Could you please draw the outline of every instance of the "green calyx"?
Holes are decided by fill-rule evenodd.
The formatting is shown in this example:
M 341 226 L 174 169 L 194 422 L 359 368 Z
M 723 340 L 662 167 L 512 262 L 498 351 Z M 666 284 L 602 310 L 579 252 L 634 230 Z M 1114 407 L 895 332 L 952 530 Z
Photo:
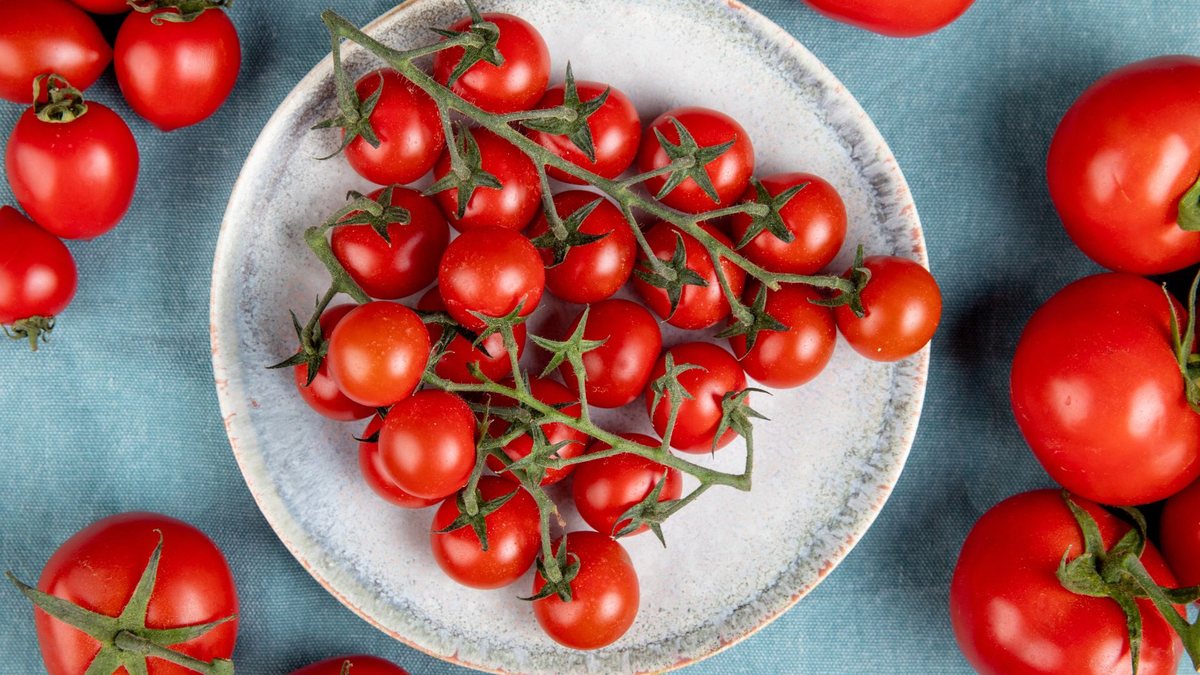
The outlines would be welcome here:
M 170 23 L 184 23 L 194 21 L 207 10 L 214 9 L 228 8 L 233 4 L 233 0 L 127 0 L 133 10 L 142 13 L 153 14 L 151 18 L 152 24 L 161 25 L 165 22 Z
M 268 366 L 268 369 L 277 369 L 292 368 L 304 365 L 307 369 L 306 387 L 311 386 L 328 351 L 328 342 L 323 335 L 319 320 L 307 326 L 302 326 L 295 312 L 289 311 L 300 345 L 300 349 L 296 354 L 278 363 Z M 318 306 L 322 301 L 318 300 Z
M 725 339 L 741 335 L 745 336 L 746 344 L 745 349 L 748 354 L 754 347 L 762 331 L 780 332 L 785 331 L 789 328 L 778 320 L 767 311 L 766 307 L 768 291 L 765 286 L 760 285 L 752 305 L 745 307 L 744 318 L 736 318 L 729 327 L 717 334 L 717 338 Z
M 500 33 L 498 26 L 492 22 L 486 21 L 472 0 L 465 0 L 473 23 L 465 30 L 460 32 L 434 28 L 433 31 L 445 38 L 454 39 L 466 35 L 474 35 L 477 39 L 463 46 L 464 53 L 448 78 L 448 86 L 452 86 L 469 70 L 480 62 L 485 62 L 493 66 L 499 67 L 506 63 L 503 54 L 499 51 L 498 44 Z
M 566 537 L 559 541 L 557 552 L 552 559 L 552 564 L 546 563 L 546 556 L 539 557 L 536 562 L 537 574 L 546 582 L 541 590 L 532 596 L 520 598 L 523 600 L 534 601 L 555 595 L 564 602 L 571 602 L 572 598 L 571 582 L 577 577 L 581 564 L 579 558 L 573 554 L 568 554 L 566 550 Z
M 761 215 L 747 214 L 751 222 L 745 233 L 735 245 L 735 249 L 742 249 L 764 231 L 768 232 L 784 243 L 794 242 L 795 236 L 785 222 L 781 213 L 782 209 L 800 192 L 810 184 L 803 183 L 789 188 L 776 196 L 772 196 L 760 180 L 754 179 L 752 184 L 756 192 L 755 203 L 769 207 L 767 212 Z
M 1184 381 L 1186 398 L 1193 411 L 1200 414 L 1200 355 L 1193 353 L 1196 340 L 1196 318 L 1197 296 L 1200 289 L 1200 272 L 1198 272 L 1189 290 L 1186 320 L 1186 326 L 1181 326 L 1174 299 L 1164 284 L 1163 290 L 1170 312 L 1170 326 L 1172 338 L 1172 347 Z
M 866 310 L 862 301 L 862 293 L 871 279 L 871 270 L 864 265 L 864 247 L 859 245 L 856 254 L 855 260 L 848 276 L 851 283 L 851 290 L 839 289 L 832 298 L 822 299 L 809 299 L 814 304 L 829 307 L 849 306 L 851 310 L 858 318 L 866 317 Z
M 611 93 L 611 88 L 607 89 L 599 96 L 587 102 L 581 101 L 571 66 L 568 62 L 564 90 L 564 101 L 559 108 L 560 116 L 522 120 L 520 124 L 528 129 L 556 135 L 566 136 L 591 162 L 595 162 L 595 152 L 594 141 L 589 122 L 590 118 L 604 105 Z
M 734 146 L 736 139 L 714 146 L 701 147 L 683 124 L 673 117 L 669 119 L 676 130 L 680 140 L 676 143 L 671 143 L 659 129 L 654 129 L 657 139 L 673 165 L 679 166 L 669 174 L 665 183 L 656 196 L 660 200 L 668 195 L 689 178 L 693 180 L 713 202 L 719 202 L 719 196 L 707 171 L 708 164 L 720 157 Z
M 438 534 L 445 534 L 468 526 L 472 529 L 480 543 L 481 550 L 487 552 L 489 547 L 487 535 L 486 518 L 497 511 L 517 494 L 517 488 L 513 491 L 489 501 L 482 501 L 482 497 L 476 489 L 472 504 L 468 505 L 465 491 L 459 492 L 456 502 L 460 515 L 444 528 L 434 531 Z
M 676 247 L 670 261 L 664 261 L 656 257 L 652 263 L 649 258 L 634 271 L 638 278 L 654 287 L 662 288 L 666 292 L 669 303 L 668 319 L 673 316 L 679 305 L 685 288 L 689 286 L 708 287 L 708 282 L 701 275 L 688 267 L 686 248 L 682 233 L 676 232 Z
M 607 237 L 609 233 L 597 234 L 586 234 L 581 231 L 583 223 L 603 202 L 603 198 L 598 197 L 595 201 L 586 204 L 562 221 L 562 231 L 557 233 L 553 227 L 532 240 L 533 245 L 540 249 L 548 249 L 552 254 L 552 260 L 545 268 L 550 269 L 562 264 L 572 248 L 589 245 Z
M 58 124 L 70 123 L 87 114 L 88 108 L 81 91 L 75 88 L 62 76 L 55 74 L 49 74 L 36 77 L 33 82 L 33 110 L 38 119 L 44 122 Z M 41 92 L 45 86 L 45 95 Z
M 1200 178 L 1196 183 L 1186 192 L 1180 201 L 1178 208 L 1178 224 L 1184 230 L 1190 232 L 1200 231 Z
M 7 337 L 11 339 L 28 341 L 31 351 L 37 352 L 40 343 L 48 343 L 50 334 L 55 326 L 55 317 L 34 316 L 16 322 L 10 326 L 0 326 L 0 328 Z
M 327 160 L 338 155 L 357 139 L 362 138 L 375 149 L 382 145 L 371 123 L 370 119 L 382 95 L 385 84 L 382 72 L 378 76 L 378 87 L 365 99 L 360 99 L 352 83 L 347 85 L 339 84 L 337 88 L 338 93 L 339 113 L 335 116 L 313 126 L 312 130 L 339 128 L 343 130 L 342 144 L 333 153 L 317 159 Z M 340 58 L 335 60 L 335 79 L 348 79 L 348 75 L 343 71 Z
M 456 150 L 451 156 L 451 167 L 449 173 L 425 190 L 424 195 L 430 196 L 449 190 L 456 190 L 457 217 L 461 219 L 465 216 L 470 201 L 477 189 L 486 188 L 498 190 L 503 189 L 503 185 L 497 177 L 483 169 L 481 152 L 472 132 L 463 125 L 455 124 L 452 142 Z
M 349 191 L 348 199 L 365 204 L 366 208 L 348 215 L 336 223 L 335 227 L 355 225 L 369 225 L 386 243 L 391 244 L 389 228 L 392 224 L 407 225 L 411 223 L 411 213 L 406 209 L 392 205 L 393 194 L 396 186 L 389 186 L 380 193 L 379 199 L 373 200 L 355 191 Z

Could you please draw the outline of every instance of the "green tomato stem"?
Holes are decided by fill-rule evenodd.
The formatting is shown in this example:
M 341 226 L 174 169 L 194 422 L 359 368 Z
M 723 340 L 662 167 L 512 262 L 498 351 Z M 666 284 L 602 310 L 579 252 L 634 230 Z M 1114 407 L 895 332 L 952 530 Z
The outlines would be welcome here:
M 1178 205 L 1178 225 L 1186 231 L 1193 232 L 1200 231 L 1200 178 L 1184 195 Z

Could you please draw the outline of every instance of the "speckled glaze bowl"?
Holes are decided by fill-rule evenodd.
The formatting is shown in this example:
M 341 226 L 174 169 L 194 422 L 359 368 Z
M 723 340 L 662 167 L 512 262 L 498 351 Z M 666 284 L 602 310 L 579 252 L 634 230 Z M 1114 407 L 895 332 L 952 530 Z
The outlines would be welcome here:
M 802 389 L 756 397 L 755 406 L 773 421 L 758 425 L 755 486 L 750 494 L 715 488 L 666 524 L 667 550 L 648 534 L 626 541 L 641 579 L 642 603 L 638 619 L 624 639 L 591 654 L 562 649 L 542 634 L 520 595 L 528 592 L 528 579 L 509 589 L 484 593 L 459 587 L 435 567 L 427 546 L 430 513 L 396 510 L 378 499 L 359 477 L 354 440 L 362 425 L 341 425 L 316 416 L 296 395 L 290 373 L 264 369 L 296 349 L 287 309 L 305 312 L 327 285 L 328 275 L 303 245 L 301 232 L 342 206 L 347 189 L 369 189 L 342 160 L 315 161 L 337 147 L 337 133 L 307 131 L 334 110 L 331 64 L 327 58 L 300 82 L 263 129 L 231 197 L 215 259 L 211 309 L 212 351 L 217 388 L 232 448 L 259 506 L 284 543 L 308 571 L 340 601 L 388 634 L 436 657 L 484 670 L 547 673 L 660 671 L 686 665 L 731 645 L 781 615 L 824 578 L 862 537 L 891 492 L 913 441 L 925 388 L 929 351 L 896 365 L 866 362 L 841 342 L 828 369 Z M 853 243 L 926 262 L 923 237 L 908 187 L 886 143 L 853 97 L 817 59 L 785 31 L 733 0 L 498 0 L 480 3 L 486 9 L 518 13 L 540 29 L 549 43 L 559 77 L 569 57 L 579 78 L 606 80 L 631 96 L 647 121 L 667 109 L 684 104 L 709 106 L 730 113 L 751 132 L 758 154 L 758 174 L 802 170 L 821 174 L 840 189 L 852 223 L 847 246 L 834 269 L 848 265 Z M 428 27 L 447 25 L 465 12 L 459 0 L 412 0 L 373 22 L 369 32 L 395 46 L 415 46 L 429 40 Z M 616 430 L 638 430 L 646 423 L 636 406 L 604 418 Z M 728 470 L 740 471 L 744 449 L 735 445 L 701 461 Z M 375 66 L 360 50 L 347 50 L 348 66 L 356 73 Z M 562 308 L 549 308 L 533 330 L 562 315 Z M 580 520 L 567 507 L 564 515 L 577 528 Z

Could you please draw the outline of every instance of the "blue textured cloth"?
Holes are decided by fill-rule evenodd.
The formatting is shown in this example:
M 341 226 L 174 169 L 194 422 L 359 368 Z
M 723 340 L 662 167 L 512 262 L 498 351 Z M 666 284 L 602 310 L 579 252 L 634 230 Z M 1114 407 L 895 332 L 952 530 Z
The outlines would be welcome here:
M 795 0 L 749 0 L 753 6 L 799 37 L 857 96 L 892 146 L 910 182 L 926 229 L 932 264 L 946 294 L 945 316 L 936 341 L 926 411 L 908 467 L 878 522 L 842 565 L 797 607 L 744 643 L 690 669 L 695 673 L 856 672 L 969 673 L 954 643 L 947 615 L 947 588 L 960 544 L 978 515 L 1006 496 L 1049 484 L 1013 424 L 1007 397 L 1008 364 L 1025 318 L 1057 288 L 1096 269 L 1067 239 L 1048 200 L 1043 161 L 1055 124 L 1076 95 L 1098 76 L 1125 63 L 1158 54 L 1200 52 L 1194 9 L 1186 3 L 1037 0 L 983 0 L 951 28 L 927 38 L 891 40 L 823 19 Z M 230 559 L 244 606 L 236 660 L 242 674 L 276 674 L 336 653 L 367 652 L 390 658 L 416 673 L 449 673 L 459 670 L 396 643 L 353 615 L 315 583 L 277 540 L 251 499 L 227 444 L 212 383 L 207 325 L 211 259 L 225 202 L 251 144 L 277 103 L 329 48 L 317 11 L 329 5 L 364 23 L 392 6 L 389 0 L 297 0 L 287 3 L 243 2 L 231 11 L 243 38 L 244 64 L 236 94 L 214 120 L 166 136 L 135 116 L 120 98 L 110 73 L 90 93 L 128 119 L 142 147 L 141 183 L 132 209 L 119 229 L 95 242 L 70 244 L 80 264 L 81 290 L 46 350 L 31 355 L 18 344 L 0 344 L 0 565 L 32 579 L 60 542 L 95 519 L 135 508 L 163 512 L 195 523 L 214 538 Z M 29 607 L 17 593 L 0 587 L 0 650 L 3 673 L 42 673 Z M 0 103 L 0 128 L 11 129 L 19 107 Z M 0 180 L 0 202 L 13 203 L 6 184 Z

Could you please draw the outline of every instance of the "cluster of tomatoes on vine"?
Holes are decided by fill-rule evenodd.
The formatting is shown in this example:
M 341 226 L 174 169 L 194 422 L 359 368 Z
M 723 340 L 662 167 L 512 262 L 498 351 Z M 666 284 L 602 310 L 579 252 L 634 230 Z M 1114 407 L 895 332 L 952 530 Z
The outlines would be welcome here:
M 25 215 L 9 205 L 0 206 L 0 326 L 9 336 L 28 340 L 35 351 L 74 296 L 78 282 L 74 257 L 60 239 L 87 240 L 105 234 L 118 224 L 132 203 L 139 172 L 139 149 L 130 128 L 118 114 L 102 103 L 84 99 L 83 94 L 112 63 L 120 90 L 132 110 L 164 132 L 192 125 L 210 117 L 225 101 L 236 81 L 241 59 L 238 33 L 222 8 L 229 0 L 41 0 L 0 2 L 0 98 L 32 106 L 22 114 L 8 137 L 4 171 L 15 199 Z M 102 16 L 127 13 L 111 47 L 89 12 Z

